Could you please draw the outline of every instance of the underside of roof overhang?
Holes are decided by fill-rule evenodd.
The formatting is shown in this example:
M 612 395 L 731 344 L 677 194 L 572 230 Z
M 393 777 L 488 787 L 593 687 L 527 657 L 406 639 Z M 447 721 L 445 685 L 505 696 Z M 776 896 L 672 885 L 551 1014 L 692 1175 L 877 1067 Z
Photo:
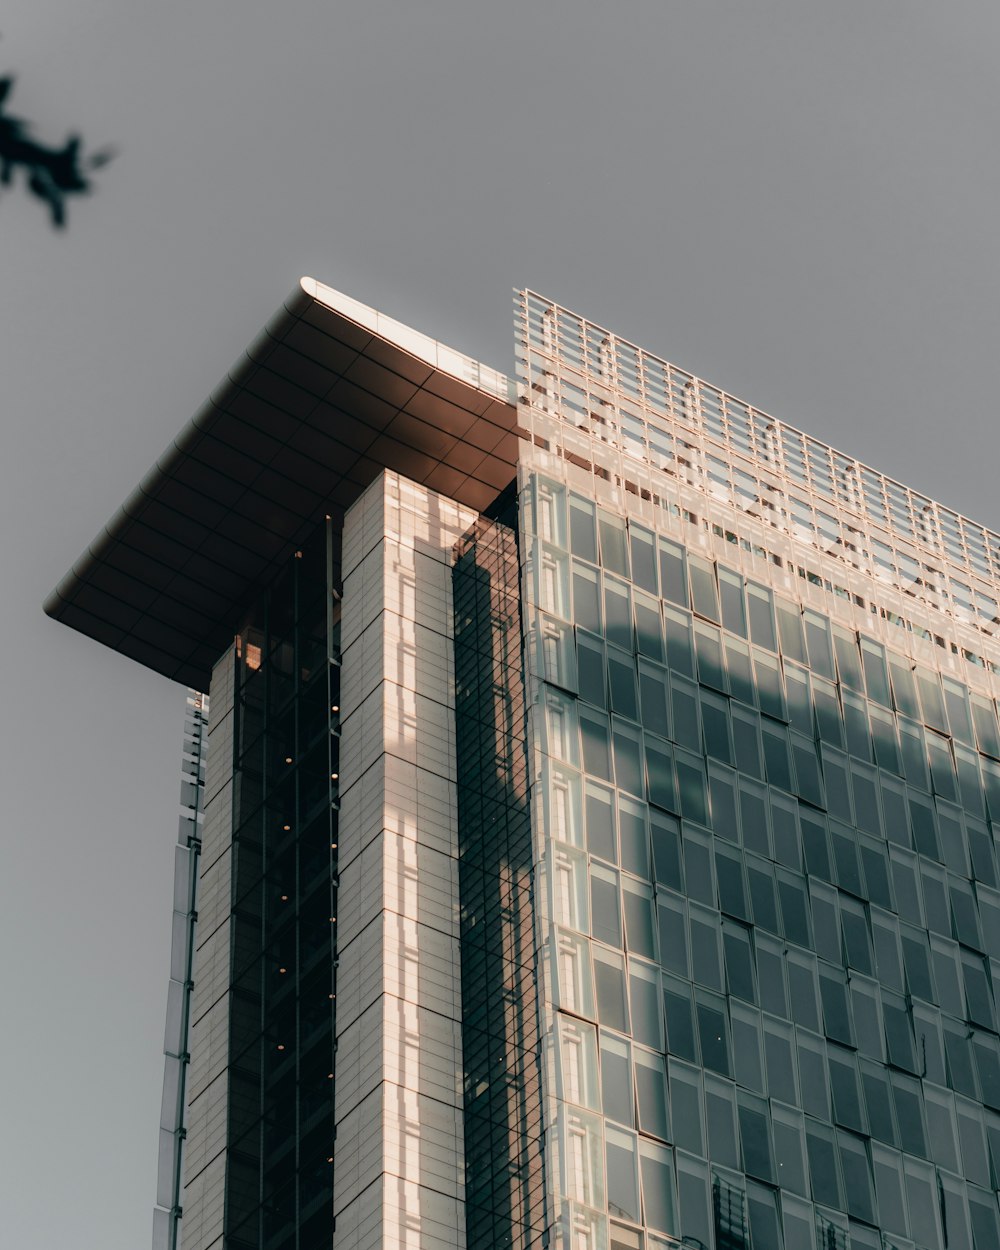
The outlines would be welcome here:
M 231 640 L 242 615 L 326 515 L 339 516 L 384 468 L 392 469 L 482 512 L 515 475 L 517 458 L 516 412 L 512 384 L 502 375 L 313 280 L 304 278 L 282 309 L 46 601 L 46 614 L 185 685 L 206 689 L 212 665 Z

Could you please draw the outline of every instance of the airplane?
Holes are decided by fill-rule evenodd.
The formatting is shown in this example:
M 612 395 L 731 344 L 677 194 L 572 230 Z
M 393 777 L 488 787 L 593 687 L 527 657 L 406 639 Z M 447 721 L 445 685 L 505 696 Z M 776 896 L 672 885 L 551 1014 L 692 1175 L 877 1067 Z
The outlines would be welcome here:
M 27 123 L 4 112 L 4 106 L 14 84 L 13 77 L 0 78 L 0 186 L 11 186 L 16 166 L 21 166 L 26 170 L 28 190 L 49 206 L 53 227 L 62 228 L 66 222 L 66 195 L 88 193 L 91 187 L 87 174 L 109 162 L 115 154 L 113 149 L 104 149 L 83 160 L 81 152 L 81 139 L 76 134 L 70 137 L 62 149 L 48 148 L 30 138 Z

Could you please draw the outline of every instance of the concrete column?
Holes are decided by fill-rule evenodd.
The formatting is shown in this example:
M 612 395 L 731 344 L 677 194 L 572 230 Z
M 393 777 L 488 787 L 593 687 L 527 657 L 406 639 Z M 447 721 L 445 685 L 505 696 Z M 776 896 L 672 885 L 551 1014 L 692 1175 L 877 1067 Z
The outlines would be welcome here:
M 198 899 L 198 916 L 191 1023 L 187 1148 L 184 1163 L 182 1240 L 185 1250 L 217 1250 L 222 1246 L 223 1232 L 228 1116 L 228 1070 L 233 777 L 233 718 L 235 653 L 232 648 L 216 663 L 211 680 L 204 818 Z
M 462 1058 L 451 569 L 453 543 L 475 520 L 475 512 L 387 470 L 348 511 L 344 527 L 339 852 L 335 1187 L 335 1250 L 465 1248 Z

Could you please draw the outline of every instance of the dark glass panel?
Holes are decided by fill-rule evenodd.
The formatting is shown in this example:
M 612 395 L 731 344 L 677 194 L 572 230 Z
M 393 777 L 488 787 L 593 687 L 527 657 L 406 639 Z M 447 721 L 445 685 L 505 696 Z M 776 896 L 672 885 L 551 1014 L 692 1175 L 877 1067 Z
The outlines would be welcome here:
M 623 893 L 624 917 L 627 949 L 646 958 L 656 959 L 653 930 L 652 899 L 630 888 L 624 888 Z
M 793 874 L 778 869 L 777 880 L 783 932 L 786 939 L 809 950 L 811 944 L 809 929 L 808 910 L 803 880 Z
M 773 871 L 770 866 L 762 861 L 748 858 L 746 867 L 755 924 L 759 925 L 773 933 L 780 933 Z
M 972 715 L 975 726 L 977 747 L 981 752 L 996 759 L 1000 759 L 1000 735 L 998 735 L 996 713 L 992 701 L 972 693 L 971 698 Z
M 746 921 L 750 920 L 747 902 L 746 889 L 743 872 L 742 860 L 738 853 L 726 851 L 718 845 L 715 849 L 715 859 L 720 905 L 722 911 Z
M 726 1028 L 726 1021 L 724 1011 L 700 1000 L 697 1004 L 697 1014 L 702 1060 L 705 1067 L 724 1076 L 731 1076 Z
M 606 576 L 604 582 L 605 628 L 608 642 L 629 651 L 634 651 L 632 619 L 629 587 Z
M 834 1143 L 833 1130 L 807 1121 L 806 1135 L 813 1200 L 836 1209 L 842 1206 L 838 1164 Z
M 889 682 L 883 647 L 863 637 L 861 645 L 861 652 L 868 698 L 886 707 L 892 706 L 889 688 Z
M 642 655 L 647 656 L 659 663 L 664 663 L 665 656 L 662 621 L 658 604 L 654 601 L 649 601 L 635 593 L 633 603 L 635 615 L 636 635 L 639 651 Z
M 807 869 L 810 875 L 817 876 L 827 881 L 832 881 L 832 876 L 826 820 L 821 814 L 800 808 L 800 821 Z
M 679 992 L 664 986 L 664 1004 L 667 1028 L 667 1053 L 692 1062 L 697 1062 L 696 1046 L 690 995 L 686 992 Z
M 641 662 L 639 670 L 639 683 L 641 706 L 641 722 L 645 730 L 666 738 L 670 737 L 670 732 L 667 711 L 668 704 L 666 670 L 655 669 L 647 663 Z
M 628 1044 L 618 1039 L 602 1034 L 600 1048 L 602 1106 L 604 1115 L 617 1122 L 632 1127 L 634 1118 L 632 1076 Z
M 732 725 L 736 760 L 736 765 L 739 771 L 762 780 L 763 775 L 759 737 L 759 717 L 754 713 L 744 709 L 738 705 L 734 705 Z
M 636 687 L 636 675 L 634 661 L 631 656 L 611 648 L 608 652 L 608 664 L 611 698 L 611 706 L 613 711 L 634 721 L 638 719 L 638 703 Z
M 720 567 L 718 571 L 722 613 L 722 623 L 726 629 L 744 638 L 746 637 L 746 621 L 745 616 L 742 578 L 737 574 Z
M 770 805 L 775 859 L 787 867 L 798 871 L 801 867 L 801 854 L 802 846 L 796 806 L 779 795 L 772 795 Z
M 874 1138 L 894 1147 L 897 1142 L 887 1071 L 883 1068 L 877 1068 L 873 1065 L 862 1062 L 861 1073 L 869 1130 Z
M 659 935 L 660 962 L 663 967 L 685 978 L 689 976 L 687 952 L 687 938 L 686 925 L 682 903 L 670 907 L 661 901 L 657 908 Z
M 820 986 L 826 1036 L 848 1046 L 853 1045 L 854 1040 L 845 980 L 843 974 L 836 970 L 828 969 L 821 964 L 820 973 Z
M 733 758 L 728 701 L 706 691 L 701 691 L 701 714 L 706 753 L 711 757 L 728 765 L 733 765 Z
M 715 907 L 716 895 L 712 869 L 713 860 L 708 837 L 682 825 L 685 869 L 688 896 L 709 906 Z
M 803 614 L 810 669 L 832 680 L 836 679 L 829 623 L 827 619 L 808 609 Z
M 701 759 L 678 750 L 675 756 L 678 785 L 683 816 L 702 825 L 707 825 L 708 821 L 704 767 Z
M 730 1020 L 732 1033 L 735 1076 L 737 1083 L 760 1094 L 765 1093 L 760 1043 L 760 1018 L 759 1013 L 732 1005 L 730 1013 Z
M 804 1154 L 801 1128 L 787 1122 L 775 1112 L 772 1124 L 777 1180 L 783 1190 L 790 1191 L 802 1195 L 808 1194 L 804 1165 Z
M 658 540 L 661 593 L 663 597 L 684 608 L 688 607 L 688 597 L 685 564 L 685 553 L 681 547 L 662 538 Z
M 780 1031 L 777 1025 L 765 1024 L 764 1035 L 764 1045 L 768 1093 L 770 1097 L 778 1099 L 791 1105 L 797 1105 L 797 1094 L 795 1080 L 795 1061 L 791 1033 L 790 1029 Z
M 629 985 L 632 1033 L 634 1039 L 653 1050 L 662 1051 L 663 1045 L 661 1017 L 659 975 L 642 975 L 635 970 L 635 965 L 630 963 Z M 648 974 L 652 974 L 654 969 L 644 969 Z
M 741 1097 L 739 1102 L 738 1113 L 744 1168 L 748 1174 L 770 1183 L 774 1181 L 774 1172 L 770 1140 L 769 1125 L 766 1104 L 757 1105 L 747 1102 Z
M 690 617 L 667 607 L 664 619 L 667 647 L 667 662 L 670 669 L 687 677 L 694 677 L 694 664 Z
M 758 701 L 761 711 L 777 720 L 785 721 L 786 717 L 784 695 L 780 665 L 774 657 L 754 648 L 752 652 L 753 663 L 757 687 Z
M 908 991 L 913 996 L 929 1002 L 934 1002 L 934 996 L 926 938 L 922 931 L 905 926 L 900 927 L 900 937 Z
M 735 843 L 739 842 L 739 829 L 736 802 L 736 775 L 710 766 L 709 771 L 709 780 L 711 819 L 711 827 L 716 834 L 730 842 Z
M 633 795 L 644 797 L 646 792 L 642 756 L 641 734 L 638 729 L 623 723 L 616 716 L 613 720 L 612 742 L 613 746 L 615 782 L 619 788 Z
M 594 971 L 599 1021 L 602 1025 L 625 1033 L 629 1032 L 624 973 L 621 964 L 614 957 L 594 949 Z
M 863 1134 L 866 1130 L 866 1124 L 862 1113 L 860 1091 L 855 1061 L 853 1054 L 832 1046 L 828 1050 L 828 1061 L 835 1123 Z
M 604 647 L 600 640 L 577 631 L 577 651 L 578 685 L 580 698 L 596 706 L 603 708 L 607 707 L 605 655 Z
M 611 862 L 617 862 L 613 799 L 611 793 L 588 783 L 586 795 L 585 814 L 587 845 L 590 853 Z
M 867 705 L 862 697 L 844 691 L 842 697 L 848 754 L 865 763 L 872 763 L 872 751 L 870 726 Z
M 911 1019 L 904 999 L 884 992 L 882 1002 L 883 1020 L 885 1029 L 889 1062 L 900 1069 L 911 1072 L 918 1072 Z
M 777 651 L 777 647 L 771 594 L 769 590 L 751 583 L 747 583 L 747 604 L 751 639 L 755 645 L 763 647 L 772 652 Z
M 728 987 L 729 993 L 749 1003 L 756 1003 L 753 970 L 753 959 L 748 932 L 731 925 L 726 925 L 723 934 Z
M 864 1143 L 843 1133 L 838 1133 L 840 1156 L 848 1212 L 854 1218 L 869 1224 L 875 1221 L 874 1204 L 874 1197 L 867 1155 Z
M 635 1052 L 636 1103 L 638 1110 L 640 1131 L 669 1141 L 669 1133 L 666 1080 L 661 1056 L 642 1053 Z
M 801 1096 L 804 1111 L 827 1122 L 830 1117 L 830 1109 L 828 1089 L 828 1075 L 825 1057 L 825 1045 L 819 1040 L 800 1033 L 797 1046 Z
M 692 591 L 692 605 L 695 612 L 699 615 L 718 623 L 721 621 L 714 565 L 696 556 L 688 554 L 688 567 Z
M 833 626 L 833 637 L 839 677 L 841 684 L 863 695 L 865 689 L 858 649 L 857 635 L 852 631 L 847 631 L 838 626 Z
M 776 596 L 775 605 L 777 610 L 781 649 L 784 655 L 802 664 L 807 664 L 802 626 L 801 612 L 797 605 L 790 603 Z
M 893 1074 L 891 1079 L 894 1103 L 901 1147 L 904 1151 L 926 1159 L 926 1140 L 919 1083 L 908 1079 L 898 1074 Z
M 812 680 L 812 696 L 817 732 L 823 742 L 839 750 L 845 749 L 845 742 L 842 710 L 835 685 L 819 680 L 813 673 Z
M 948 726 L 938 673 L 917 664 L 914 670 L 919 691 L 924 723 L 946 734 L 948 733 Z
M 768 783 L 790 793 L 793 788 L 792 783 L 788 750 L 787 731 L 783 726 L 774 724 L 766 720 L 762 720 L 761 724 L 766 773 Z
M 932 859 L 941 860 L 941 853 L 938 843 L 936 818 L 933 806 L 929 800 L 918 794 L 911 792 L 908 797 L 908 806 L 914 846 L 922 854 Z
M 674 732 L 674 741 L 692 750 L 700 751 L 701 743 L 698 714 L 698 686 L 679 677 L 671 677 L 671 688 L 672 719 Z
M 646 817 L 647 810 L 644 804 L 636 803 L 623 796 L 619 803 L 619 819 L 621 858 L 621 865 L 624 869 L 644 878 L 650 878 L 649 851 L 649 842 Z
M 706 1108 L 710 1156 L 713 1162 L 732 1168 L 738 1168 L 737 1140 L 734 1117 L 733 1087 L 706 1081 Z
M 802 1027 L 817 1033 L 820 1029 L 814 957 L 801 955 L 802 962 L 796 957 L 794 952 L 789 952 L 787 974 L 792 1019 Z
M 919 720 L 921 716 L 912 667 L 908 660 L 890 653 L 888 657 L 891 675 L 894 703 L 897 710 L 913 720 Z
M 651 814 L 651 823 L 655 876 L 657 882 L 679 891 L 683 891 L 683 883 L 680 854 L 680 829 L 677 821 L 654 810 Z
M 599 580 L 595 572 L 574 563 L 572 580 L 573 586 L 573 619 L 576 626 L 598 634 L 602 632 L 602 616 L 600 604 Z
M 757 700 L 749 649 L 746 644 L 725 636 L 723 638 L 730 691 L 733 697 L 745 705 L 752 707 L 756 706 Z
M 571 548 L 574 555 L 596 565 L 597 557 L 594 506 L 592 502 L 570 494 L 570 536 Z
M 669 1085 L 671 1104 L 671 1120 L 674 1136 L 674 1144 L 699 1156 L 704 1154 L 700 1100 L 697 1074 L 680 1068 L 671 1062 L 669 1073 Z
M 783 961 L 780 952 L 771 949 L 759 940 L 755 938 L 757 972 L 761 1008 L 779 1017 L 788 1018 L 788 1011 L 786 997 Z
M 595 938 L 618 948 L 622 947 L 622 935 L 619 902 L 619 892 L 616 875 L 608 870 L 599 869 L 593 865 L 590 873 L 592 929 Z
M 655 596 L 658 592 L 656 569 L 655 535 L 630 521 L 628 528 L 631 549 L 633 582 Z
M 862 895 L 863 891 L 857 845 L 853 830 L 836 822 L 830 822 L 831 843 L 833 848 L 837 883 L 842 889 L 858 896 Z
M 581 707 L 579 714 L 583 754 L 583 763 L 585 771 L 606 781 L 611 781 L 611 766 L 608 718 Z
M 669 811 L 680 812 L 680 806 L 674 777 L 673 758 L 671 750 L 666 743 L 660 743 L 651 736 L 646 736 L 644 745 L 647 775 L 648 795 L 649 802 Z
M 598 525 L 600 540 L 602 566 L 625 578 L 629 578 L 628 555 L 626 540 L 625 521 L 619 518 L 609 516 L 598 508 Z
M 893 910 L 893 905 L 887 860 L 884 845 L 870 839 L 860 838 L 859 845 L 865 882 L 865 894 L 868 899 L 887 910 Z

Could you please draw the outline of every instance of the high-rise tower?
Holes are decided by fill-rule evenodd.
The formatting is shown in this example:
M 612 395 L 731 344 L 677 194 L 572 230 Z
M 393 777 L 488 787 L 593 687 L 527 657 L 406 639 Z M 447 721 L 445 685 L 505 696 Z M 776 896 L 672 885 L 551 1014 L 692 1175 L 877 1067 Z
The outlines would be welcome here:
M 164 1250 L 352 1250 L 377 1246 L 658 1250 L 675 1245 L 740 1250 L 996 1250 L 1000 1182 L 1000 883 L 993 827 L 1000 827 L 999 536 L 528 291 L 516 296 L 517 383 L 307 279 L 46 605 L 51 615 L 210 697 L 191 697 L 175 910 L 155 1246 Z

